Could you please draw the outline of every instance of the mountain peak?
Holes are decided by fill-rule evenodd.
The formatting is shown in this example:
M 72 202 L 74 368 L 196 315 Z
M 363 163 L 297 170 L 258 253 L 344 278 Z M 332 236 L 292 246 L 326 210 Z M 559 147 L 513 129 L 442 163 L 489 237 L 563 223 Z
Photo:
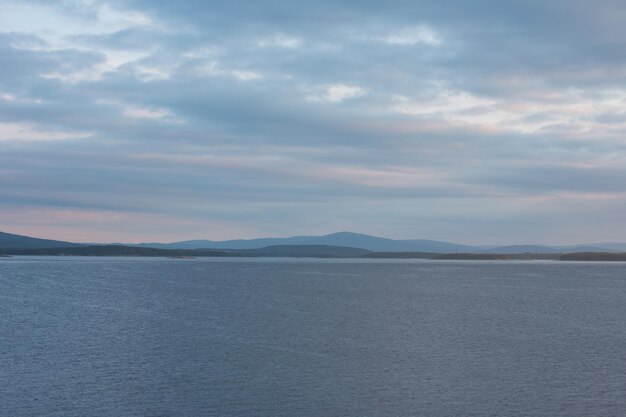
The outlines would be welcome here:
M 374 236 L 358 233 L 347 231 L 339 231 L 341 232 L 330 233 L 332 234 L 323 235 L 322 237 L 326 238 L 335 237 L 357 237 L 364 238 L 362 237 L 372 238 L 376 236 Z

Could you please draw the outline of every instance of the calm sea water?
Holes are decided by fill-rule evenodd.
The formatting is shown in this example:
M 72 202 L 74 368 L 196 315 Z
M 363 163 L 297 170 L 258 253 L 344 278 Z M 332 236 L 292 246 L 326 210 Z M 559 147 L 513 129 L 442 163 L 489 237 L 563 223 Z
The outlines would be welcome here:
M 626 412 L 626 264 L 391 261 L 202 260 L 69 258 L 0 258 L 0 416 L 16 416 L 517 416 L 624 416 Z

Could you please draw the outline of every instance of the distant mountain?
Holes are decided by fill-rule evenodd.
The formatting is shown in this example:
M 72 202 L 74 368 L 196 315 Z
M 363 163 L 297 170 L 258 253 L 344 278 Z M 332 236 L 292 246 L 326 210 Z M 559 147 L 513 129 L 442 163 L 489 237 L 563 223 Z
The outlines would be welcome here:
M 581 245 L 573 246 L 555 246 L 533 245 L 510 245 L 508 246 L 502 246 L 486 249 L 481 251 L 482 253 L 493 254 L 517 254 L 521 253 L 540 254 L 570 253 L 581 252 L 611 252 L 613 251 L 605 247 L 585 246 Z
M 168 249 L 257 249 L 272 246 L 299 245 L 320 245 L 359 248 L 375 252 L 389 252 L 456 253 L 477 253 L 500 254 L 531 253 L 537 254 L 587 252 L 597 252 L 626 251 L 626 244 L 613 243 L 609 244 L 578 245 L 564 246 L 530 245 L 488 246 L 473 246 L 441 241 L 419 239 L 397 240 L 350 232 L 339 232 L 321 236 L 297 236 L 285 238 L 262 238 L 246 240 L 230 240 L 222 241 L 200 240 L 193 240 L 170 243 L 143 243 L 132 246 L 150 247 Z
M 498 260 L 510 260 L 511 258 L 506 254 L 472 253 L 451 253 L 449 254 L 440 254 L 433 258 L 437 260 L 470 260 L 474 261 L 485 260 L 493 261 Z
M 110 244 L 81 244 L 55 240 L 42 239 L 0 232 L 0 249 L 34 249 L 69 248 L 91 246 L 120 246 L 175 250 L 189 250 L 204 249 L 208 251 L 229 251 L 233 257 L 235 251 L 252 251 L 262 249 L 257 255 L 243 252 L 240 256 L 352 256 L 389 257 L 391 253 L 398 253 L 392 257 L 427 257 L 431 254 L 456 254 L 471 253 L 494 254 L 562 254 L 580 252 L 626 252 L 626 243 L 608 243 L 560 246 L 534 245 L 484 246 L 472 246 L 440 241 L 419 239 L 397 240 L 350 232 L 341 232 L 320 236 L 298 236 L 283 238 L 263 238 L 244 240 L 213 241 L 209 240 L 193 240 L 170 243 Z M 359 254 L 355 252 L 348 254 L 347 249 L 354 251 L 364 251 Z M 368 254 L 368 252 L 378 252 L 379 254 Z M 327 249 L 331 247 L 341 249 Z
M 46 248 L 28 248 L 0 249 L 0 253 L 4 255 L 24 255 L 47 256 L 103 256 L 107 257 L 112 256 L 116 257 L 123 256 L 133 257 L 137 256 L 148 257 L 179 257 L 183 256 L 200 257 L 231 256 L 225 252 L 209 250 L 175 250 L 141 247 L 135 247 L 119 245 L 90 245 L 88 246 L 60 247 Z
M 50 248 L 73 247 L 83 246 L 82 245 L 74 243 L 62 241 L 43 239 L 36 238 L 13 234 L 0 232 L 0 249 L 33 249 Z
M 578 246 L 576 247 L 580 249 L 579 252 L 596 252 L 597 250 L 590 251 L 585 249 L 586 248 L 592 247 L 595 249 L 599 249 L 599 248 L 603 249 L 607 251 L 622 252 L 626 252 L 626 243 L 607 242 L 605 243 L 597 243 Z
M 501 246 L 484 250 L 481 252 L 489 254 L 502 254 L 525 253 L 559 253 L 560 251 L 555 248 L 550 246 L 534 245 L 510 245 L 506 246 Z
M 594 252 L 584 252 L 580 253 L 575 253 L 565 254 L 558 258 L 562 261 L 609 261 L 626 262 L 626 253 L 616 253 L 612 252 L 610 253 L 606 252 L 602 253 Z
M 242 249 L 229 251 L 232 256 L 259 256 L 282 257 L 330 257 L 334 258 L 347 257 L 362 257 L 374 253 L 368 250 L 358 248 L 324 245 L 278 245 L 255 249 Z
M 610 246 L 592 245 L 578 245 L 574 246 L 567 246 L 561 247 L 561 253 L 567 253 L 590 252 L 606 252 L 613 253 L 622 252 L 626 251 L 626 245 L 624 245 L 624 249 L 614 248 Z
M 0 253 L 4 255 L 29 255 L 52 256 L 128 256 L 159 257 L 306 257 L 329 258 L 358 258 L 373 253 L 367 250 L 355 248 L 319 245 L 291 245 L 273 246 L 257 249 L 230 250 L 192 249 L 168 249 L 118 245 L 92 245 L 86 246 L 46 248 L 24 248 L 0 249 Z
M 135 246 L 150 247 L 168 249 L 256 249 L 272 246 L 295 245 L 319 245 L 349 247 L 384 252 L 413 252 L 446 253 L 480 251 L 483 247 L 470 246 L 431 240 L 396 240 L 349 232 L 340 232 L 321 236 L 299 236 L 284 238 L 263 238 L 247 240 L 229 240 L 225 241 L 193 240 L 166 244 L 154 243 L 143 243 Z

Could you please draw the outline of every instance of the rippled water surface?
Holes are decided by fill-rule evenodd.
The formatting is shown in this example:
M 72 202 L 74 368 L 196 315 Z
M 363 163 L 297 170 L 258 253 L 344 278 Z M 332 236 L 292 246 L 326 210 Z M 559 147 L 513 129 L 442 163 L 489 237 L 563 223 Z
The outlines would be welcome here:
M 626 264 L 536 262 L 518 263 L 491 262 L 246 260 L 214 259 L 27 258 L 0 259 L 0 415 L 13 416 L 555 416 L 624 416 L 626 411 Z

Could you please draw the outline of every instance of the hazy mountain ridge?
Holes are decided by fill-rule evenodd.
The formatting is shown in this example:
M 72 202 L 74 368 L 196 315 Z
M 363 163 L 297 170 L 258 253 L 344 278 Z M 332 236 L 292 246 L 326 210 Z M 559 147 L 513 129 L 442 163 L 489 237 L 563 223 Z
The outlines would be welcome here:
M 192 240 L 168 243 L 112 244 L 82 244 L 63 241 L 36 238 L 0 232 L 0 249 L 37 249 L 94 246 L 120 246 L 175 250 L 194 250 L 198 249 L 228 251 L 258 251 L 269 247 L 280 248 L 279 252 L 287 253 L 291 251 L 287 247 L 300 246 L 316 253 L 315 247 L 322 247 L 349 248 L 353 250 L 387 253 L 405 253 L 409 254 L 422 253 L 426 254 L 469 253 L 502 254 L 528 253 L 537 254 L 591 252 L 615 252 L 626 251 L 626 243 L 587 244 L 563 246 L 535 245 L 481 246 L 473 246 L 441 241 L 422 239 L 413 239 L 397 240 L 350 232 L 341 232 L 320 236 L 296 236 L 284 238 L 261 238 L 245 240 L 244 239 L 220 241 L 204 240 Z M 304 249 L 292 249 L 292 251 L 307 251 Z
M 397 240 L 350 232 L 339 232 L 321 236 L 298 236 L 283 238 L 261 238 L 245 240 L 244 239 L 220 241 L 204 240 L 193 240 L 169 243 L 141 243 L 134 246 L 150 247 L 170 249 L 259 249 L 270 246 L 297 245 L 319 245 L 340 246 L 364 249 L 375 252 L 413 252 L 436 253 L 480 253 L 501 254 L 524 253 L 536 253 L 540 254 L 551 253 L 595 252 L 615 252 L 626 250 L 626 243 L 566 245 L 516 245 L 490 246 L 466 245 L 450 242 L 422 239 L 411 239 Z
M 405 240 L 397 240 L 349 232 L 339 232 L 322 236 L 298 236 L 283 238 L 262 238 L 246 240 L 229 240 L 225 241 L 195 240 L 176 242 L 166 244 L 158 243 L 142 243 L 135 246 L 175 249 L 259 249 L 270 246 L 299 245 L 323 245 L 348 247 L 385 252 L 418 252 L 441 253 L 481 250 L 482 247 L 462 245 L 448 242 L 421 239 Z
M 36 238 L 8 233 L 0 232 L 0 249 L 35 249 L 50 248 L 73 247 L 78 247 L 84 245 L 75 243 L 63 241 Z
M 359 258 L 374 253 L 367 250 L 356 248 L 319 245 L 293 245 L 271 246 L 259 249 L 225 250 L 199 249 L 167 249 L 135 246 L 113 245 L 92 245 L 83 246 L 48 248 L 32 248 L 0 249 L 0 255 L 5 256 L 18 255 L 51 256 L 66 256 L 145 257 L 282 257 L 346 258 Z
M 529 245 L 528 245 L 510 245 L 506 246 L 501 246 L 482 250 L 481 253 L 492 254 L 504 254 L 527 253 L 541 254 L 556 253 L 592 252 L 615 252 L 615 250 L 602 247 L 584 245 L 562 246 Z
M 235 256 L 271 256 L 275 257 L 279 256 L 290 257 L 361 257 L 374 253 L 371 251 L 364 249 L 350 247 L 323 245 L 276 245 L 255 249 L 248 249 L 230 250 L 229 253 Z

